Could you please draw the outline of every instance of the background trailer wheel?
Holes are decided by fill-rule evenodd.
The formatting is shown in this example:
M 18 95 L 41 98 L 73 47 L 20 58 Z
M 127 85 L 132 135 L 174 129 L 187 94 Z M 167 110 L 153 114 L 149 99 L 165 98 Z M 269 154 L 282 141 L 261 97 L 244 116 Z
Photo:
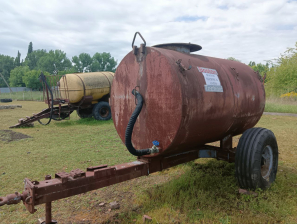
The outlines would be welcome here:
M 240 187 L 246 189 L 253 189 L 260 188 L 264 190 L 270 187 L 270 186 L 275 180 L 277 171 L 278 163 L 278 148 L 277 144 L 276 139 L 272 131 L 264 128 L 251 128 L 244 132 L 239 141 L 238 146 L 236 150 L 235 162 L 236 176 Z
M 80 108 L 76 110 L 77 114 L 80 118 L 92 118 L 93 114 L 92 113 L 92 108 L 82 109 Z
M 109 103 L 102 101 L 103 102 L 98 102 L 93 108 L 93 115 L 96 120 L 110 120 L 111 118 L 111 109 Z

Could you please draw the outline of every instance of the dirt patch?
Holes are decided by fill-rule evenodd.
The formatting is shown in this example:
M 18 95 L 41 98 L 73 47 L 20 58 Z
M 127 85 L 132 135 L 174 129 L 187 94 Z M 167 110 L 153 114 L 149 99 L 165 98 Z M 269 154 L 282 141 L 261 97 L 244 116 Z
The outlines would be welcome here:
M 21 140 L 19 139 L 31 138 L 33 137 L 20 133 L 9 130 L 0 130 L 0 140 L 3 141 L 7 142 Z

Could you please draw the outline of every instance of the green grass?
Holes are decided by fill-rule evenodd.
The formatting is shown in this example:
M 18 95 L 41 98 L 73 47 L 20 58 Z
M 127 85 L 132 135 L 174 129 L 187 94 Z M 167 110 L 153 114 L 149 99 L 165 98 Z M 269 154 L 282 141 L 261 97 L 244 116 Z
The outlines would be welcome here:
M 266 100 L 265 111 L 266 112 L 271 112 L 288 113 L 293 113 L 297 114 L 297 101 L 295 100 L 289 100 L 278 98 L 269 98 Z
M 16 101 L 43 101 L 43 92 L 41 91 L 23 91 L 25 92 L 21 92 L 5 93 L 0 93 L 0 99 L 5 98 L 10 98 Z
M 266 102 L 265 108 L 265 112 L 271 112 L 288 113 L 293 113 L 297 114 L 297 105 L 283 104 L 274 103 L 270 102 Z
M 144 177 L 65 199 L 53 202 L 53 217 L 61 223 L 82 223 L 87 220 L 91 223 L 142 223 L 142 216 L 146 214 L 152 217 L 154 223 L 296 223 L 297 219 L 297 117 L 263 116 L 257 126 L 265 127 L 272 130 L 276 136 L 279 148 L 279 170 L 275 184 L 267 191 L 257 191 L 258 197 L 238 194 L 238 188 L 234 174 L 234 164 L 210 159 L 201 159 Z M 26 176 L 32 180 L 43 180 L 46 174 L 53 175 L 61 171 L 69 172 L 77 168 L 84 170 L 90 166 L 104 164 L 113 165 L 132 161 L 137 158 L 129 154 L 117 133 L 111 120 L 104 122 L 91 119 L 79 119 L 74 111 L 69 120 L 60 122 L 53 121 L 49 126 L 43 126 L 37 123 L 33 128 L 12 129 L 30 136 L 33 138 L 10 142 L 0 142 L 0 196 L 23 190 L 23 180 Z M 32 215 L 25 208 L 23 204 L 0 207 L 0 223 L 35 223 L 39 217 L 44 217 L 44 205 L 37 206 L 37 212 Z M 24 107 L 11 110 L 0 110 L 0 130 L 6 129 L 20 118 L 35 113 L 48 106 L 41 102 L 25 102 L 18 102 Z M 98 207 L 99 202 L 107 202 L 118 201 L 122 207 L 118 210 L 109 212 L 107 207 Z M 234 137 L 234 147 L 238 141 L 238 137 Z
M 296 208 L 297 204 L 296 200 L 296 190 L 285 180 L 289 178 L 292 183 L 297 183 L 297 176 L 293 172 L 294 170 L 286 169 L 286 176 L 282 172 L 278 177 L 277 183 L 269 190 L 264 192 L 260 190 L 256 191 L 259 195 L 257 197 L 246 195 L 238 195 L 238 187 L 234 175 L 234 164 L 212 160 L 205 163 L 196 162 L 188 163 L 184 174 L 180 177 L 162 185 L 154 187 L 140 196 L 140 204 L 142 204 L 145 212 L 150 214 L 158 220 L 166 221 L 166 223 L 183 222 L 189 223 L 202 222 L 218 222 L 227 218 L 234 223 L 254 223 L 281 222 L 286 217 L 295 215 Z M 164 214 L 157 215 L 153 214 L 165 206 L 173 210 L 163 218 Z M 188 215 L 183 218 L 177 217 L 179 213 Z

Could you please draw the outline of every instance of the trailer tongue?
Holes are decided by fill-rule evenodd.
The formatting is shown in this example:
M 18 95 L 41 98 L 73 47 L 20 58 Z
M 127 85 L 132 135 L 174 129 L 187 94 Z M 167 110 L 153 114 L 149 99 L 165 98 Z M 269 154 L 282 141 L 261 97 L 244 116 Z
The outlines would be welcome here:
M 23 127 L 33 123 L 33 122 L 37 121 L 41 122 L 40 119 L 50 118 L 51 110 L 51 108 L 47 108 L 36 114 L 33 114 L 33 116 L 19 119 L 18 124 L 9 127 L 12 128 Z M 62 106 L 60 107 L 55 107 L 53 108 L 53 112 L 52 119 L 57 120 L 63 120 L 69 117 L 69 115 L 75 110 L 73 109 L 72 109 L 67 106 Z
M 230 143 L 231 138 L 226 142 L 222 143 L 221 147 L 207 146 L 195 149 L 185 153 L 151 159 L 149 158 L 139 157 L 137 161 L 112 166 L 104 165 L 88 167 L 85 172 L 77 168 L 68 173 L 64 172 L 56 173 L 53 180 L 50 175 L 47 175 L 43 181 L 32 181 L 27 178 L 24 181 L 24 191 L 21 193 L 16 192 L 5 197 L 0 197 L 0 206 L 20 203 L 22 201 L 28 211 L 32 214 L 37 211 L 35 206 L 45 204 L 46 208 L 45 221 L 46 224 L 54 223 L 52 219 L 51 202 L 53 201 L 83 193 L 108 186 L 150 174 L 156 172 L 184 163 L 200 158 L 216 158 L 222 160 L 226 160 L 230 162 L 234 162 L 235 154 Z M 223 151 L 222 147 L 227 147 Z

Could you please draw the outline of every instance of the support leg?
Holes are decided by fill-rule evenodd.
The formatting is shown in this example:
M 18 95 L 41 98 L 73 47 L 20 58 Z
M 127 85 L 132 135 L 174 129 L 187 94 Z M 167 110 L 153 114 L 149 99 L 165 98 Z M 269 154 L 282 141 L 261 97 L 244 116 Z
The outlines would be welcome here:
M 45 213 L 46 211 L 45 218 L 45 224 L 52 224 L 52 219 L 51 206 L 51 202 L 49 202 L 45 204 Z
M 44 220 L 40 220 L 40 224 L 56 224 L 58 223 L 54 220 L 52 220 L 52 205 L 51 203 L 53 202 L 48 202 L 46 203 L 45 204 L 45 222 Z M 51 176 L 50 175 L 46 175 L 45 180 L 50 180 L 51 178 Z

